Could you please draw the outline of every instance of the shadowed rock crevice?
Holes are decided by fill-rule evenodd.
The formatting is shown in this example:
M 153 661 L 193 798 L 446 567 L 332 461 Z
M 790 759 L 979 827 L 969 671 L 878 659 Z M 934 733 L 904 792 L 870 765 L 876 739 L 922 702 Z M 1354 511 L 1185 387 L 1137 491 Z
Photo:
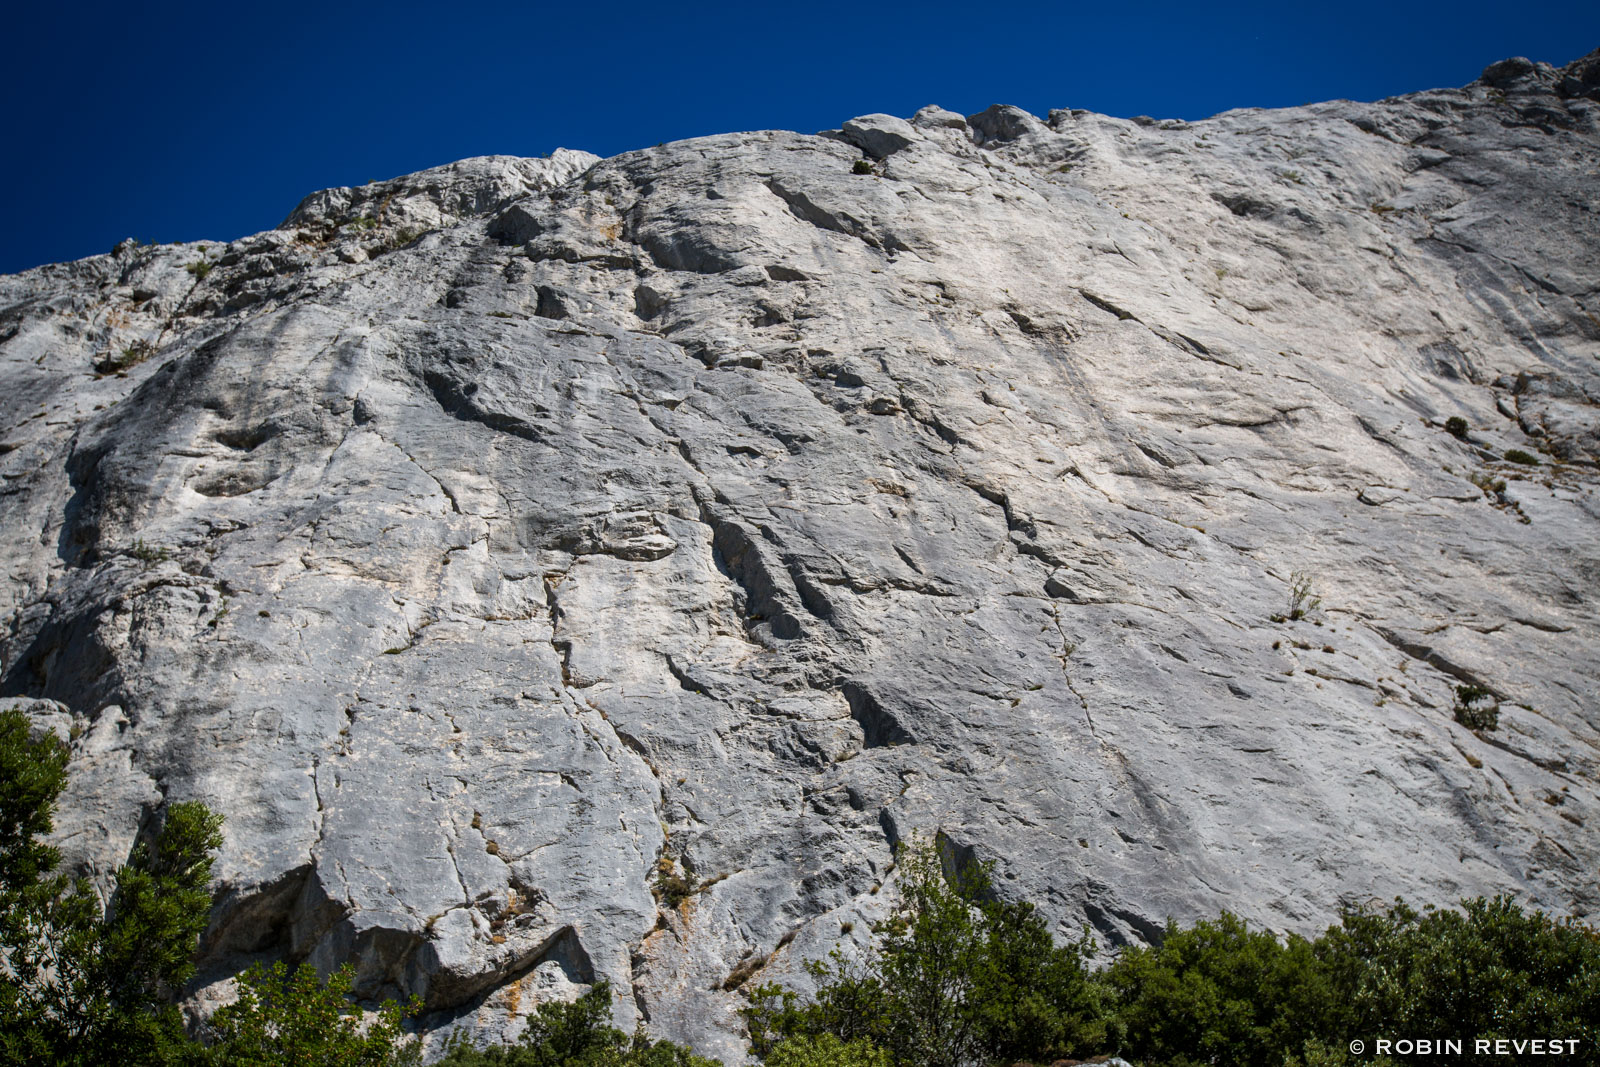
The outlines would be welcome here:
M 902 726 L 900 719 L 883 705 L 867 688 L 858 682 L 849 681 L 840 688 L 849 706 L 852 717 L 861 725 L 865 744 L 868 748 L 909 743 L 914 743 L 915 737 Z

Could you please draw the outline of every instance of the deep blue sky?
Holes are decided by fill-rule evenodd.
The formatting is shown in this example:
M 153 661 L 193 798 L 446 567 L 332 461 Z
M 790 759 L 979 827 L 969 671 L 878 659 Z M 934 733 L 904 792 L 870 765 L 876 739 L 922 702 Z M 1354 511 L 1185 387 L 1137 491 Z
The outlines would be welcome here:
M 968 114 L 1000 101 L 1042 114 L 1052 107 L 1083 107 L 1116 115 L 1197 118 L 1233 107 L 1290 105 L 1336 97 L 1367 99 L 1471 81 L 1487 63 L 1517 53 L 1561 65 L 1600 45 L 1600 2 L 1583 2 L 1257 3 L 1221 7 L 1199 3 L 905 3 L 839 2 L 482 4 L 472 7 L 407 2 L 71 4 L 23 0 L 8 15 L 0 78 L 6 115 L 0 182 L 0 273 L 106 251 L 124 235 L 159 241 L 232 238 L 276 225 L 302 196 L 318 188 L 380 179 L 481 153 L 539 155 L 561 145 L 606 154 L 697 135 L 755 128 L 824 129 L 868 111 L 908 115 L 929 102 Z

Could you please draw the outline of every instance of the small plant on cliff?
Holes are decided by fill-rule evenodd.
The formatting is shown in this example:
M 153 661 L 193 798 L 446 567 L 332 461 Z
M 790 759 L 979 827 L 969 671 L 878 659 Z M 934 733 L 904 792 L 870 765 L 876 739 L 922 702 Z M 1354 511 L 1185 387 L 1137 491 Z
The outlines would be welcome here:
M 95 362 L 94 369 L 98 374 L 112 374 L 122 372 L 147 360 L 157 350 L 150 342 L 143 340 L 136 340 L 115 355 L 107 355 Z
M 869 175 L 874 173 L 873 166 L 869 160 L 862 158 L 855 161 L 852 167 L 852 173 L 858 175 Z
M 164 547 L 148 545 L 142 538 L 136 538 L 129 550 L 129 555 L 143 563 L 152 564 L 166 561 L 171 558 L 171 551 Z
M 1522 465 L 1535 466 L 1539 465 L 1539 459 L 1527 451 L 1519 449 L 1511 449 L 1504 453 L 1505 461 Z
M 1294 572 L 1291 576 L 1289 609 L 1288 616 L 1291 620 L 1297 620 L 1308 616 L 1320 608 L 1322 601 L 1320 597 L 1315 594 L 1310 576 L 1302 572 Z
M 680 876 L 671 857 L 663 854 L 657 862 L 657 881 L 652 893 L 660 903 L 669 908 L 675 908 L 695 893 L 697 887 L 693 872 L 685 859 L 685 873 Z
M 1459 439 L 1465 439 L 1469 429 L 1468 424 L 1462 416 L 1451 416 L 1445 421 L 1444 426 L 1446 432 Z
M 1456 686 L 1456 700 L 1453 711 L 1455 720 L 1470 729 L 1494 731 L 1498 728 L 1499 703 L 1489 690 L 1478 686 L 1465 684 Z
M 1496 479 L 1485 472 L 1475 472 L 1470 477 L 1470 481 L 1492 499 L 1496 498 L 1507 490 L 1509 484 L 1503 479 Z
M 410 227 L 400 227 L 386 240 L 379 251 L 384 253 L 400 249 L 410 244 L 422 236 L 424 231 Z
M 1288 606 L 1286 613 L 1270 616 L 1272 622 L 1296 621 L 1310 616 L 1320 608 L 1322 601 L 1320 596 L 1316 595 L 1311 577 L 1303 572 L 1296 571 L 1291 573 Z

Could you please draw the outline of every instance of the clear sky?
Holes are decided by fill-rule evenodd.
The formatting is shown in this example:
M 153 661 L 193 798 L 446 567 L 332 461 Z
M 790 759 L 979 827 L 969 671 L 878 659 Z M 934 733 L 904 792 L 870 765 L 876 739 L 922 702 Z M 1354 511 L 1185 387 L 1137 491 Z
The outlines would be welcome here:
M 1005 102 L 1042 115 L 1052 107 L 1081 107 L 1116 115 L 1197 118 L 1235 107 L 1291 105 L 1329 98 L 1369 99 L 1471 81 L 1491 61 L 1517 54 L 1562 65 L 1600 46 L 1600 0 L 1306 3 L 971 3 L 813 0 L 801 3 L 442 3 L 269 0 L 259 3 L 80 3 L 21 0 L 7 14 L 0 80 L 5 117 L 0 164 L 0 273 L 106 251 L 123 236 L 160 241 L 233 238 L 272 227 L 306 194 L 319 188 L 385 178 L 476 154 L 540 155 L 562 145 L 606 155 L 691 136 L 756 128 L 825 129 L 864 112 L 908 114 L 931 102 L 966 114 Z

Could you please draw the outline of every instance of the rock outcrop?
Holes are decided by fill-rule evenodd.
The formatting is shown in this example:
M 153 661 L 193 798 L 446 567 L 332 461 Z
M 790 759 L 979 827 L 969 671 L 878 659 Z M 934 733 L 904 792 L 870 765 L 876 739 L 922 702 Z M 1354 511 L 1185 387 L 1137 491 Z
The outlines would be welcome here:
M 738 1060 L 742 983 L 803 979 L 801 959 L 864 944 L 892 889 L 892 845 L 920 831 L 996 864 L 1001 891 L 1035 900 L 1066 931 L 1088 923 L 1106 949 L 1225 908 L 1277 929 L 1318 929 L 1345 903 L 1399 895 L 1423 903 L 1501 891 L 1560 914 L 1600 916 L 1600 215 L 1600 52 L 1564 69 L 1509 59 L 1463 89 L 1183 121 L 1119 120 L 1084 112 L 869 115 L 817 136 L 771 131 L 704 138 L 616 156 L 492 157 L 307 199 L 279 229 L 225 244 L 138 246 L 0 279 L 3 691 L 76 740 L 59 836 L 81 869 L 104 875 L 163 801 L 202 798 L 228 817 L 196 1004 L 256 957 L 355 963 L 364 996 L 423 995 L 426 1028 L 514 1032 L 534 1004 L 606 976 L 618 991 L 617 1020 Z M 1456 722 L 1461 702 L 1499 710 L 1493 731 Z

